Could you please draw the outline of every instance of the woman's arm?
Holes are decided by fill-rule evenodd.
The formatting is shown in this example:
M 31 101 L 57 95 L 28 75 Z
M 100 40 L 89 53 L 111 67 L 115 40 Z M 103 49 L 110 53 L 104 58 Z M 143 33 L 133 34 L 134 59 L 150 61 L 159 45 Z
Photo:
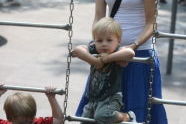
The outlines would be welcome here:
M 106 4 L 105 0 L 96 0 L 95 3 L 95 15 L 93 25 L 102 18 L 106 16 Z
M 102 62 L 105 63 L 116 62 L 120 62 L 125 61 L 123 62 L 130 61 L 135 55 L 135 54 L 133 50 L 134 49 L 123 47 L 122 48 L 121 47 L 119 51 L 118 49 L 118 51 L 113 53 L 106 56 L 103 56 L 102 58 Z
M 52 110 L 53 124 L 62 124 L 64 119 L 64 115 L 61 109 L 61 108 L 58 103 L 55 97 L 55 96 L 56 95 L 51 92 L 55 90 L 55 88 L 47 87 L 46 88 L 46 95 L 50 104 Z
M 131 49 L 136 49 L 141 45 L 145 43 L 152 35 L 153 31 L 154 16 L 155 10 L 155 0 L 144 0 L 144 4 L 145 18 L 145 26 L 143 31 L 139 36 L 134 43 L 133 45 L 132 43 L 129 47 L 133 48 Z

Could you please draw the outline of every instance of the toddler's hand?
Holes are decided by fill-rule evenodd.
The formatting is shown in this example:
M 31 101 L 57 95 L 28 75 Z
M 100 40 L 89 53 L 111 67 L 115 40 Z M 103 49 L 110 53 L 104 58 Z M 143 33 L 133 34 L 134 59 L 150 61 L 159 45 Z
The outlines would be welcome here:
M 46 93 L 45 93 L 48 98 L 51 97 L 55 97 L 55 93 L 52 93 L 57 89 L 53 87 L 45 87 L 46 91 Z
M 98 57 L 96 63 L 95 62 L 95 67 L 96 69 L 100 69 L 103 68 L 104 64 L 101 60 L 101 57 Z
M 99 55 L 100 57 L 104 57 L 110 55 L 107 53 L 100 53 Z
M 77 57 L 77 54 L 73 49 L 70 54 L 72 57 Z
M 107 53 L 102 53 L 96 56 L 98 57 L 97 60 L 97 61 L 95 65 L 96 69 L 100 69 L 103 68 L 103 67 L 105 63 L 104 64 L 103 59 L 104 57 L 110 55 Z

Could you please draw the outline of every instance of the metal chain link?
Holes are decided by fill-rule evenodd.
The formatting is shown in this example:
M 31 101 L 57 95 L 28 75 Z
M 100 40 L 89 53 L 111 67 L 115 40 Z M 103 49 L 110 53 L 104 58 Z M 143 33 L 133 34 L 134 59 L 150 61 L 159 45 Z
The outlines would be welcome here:
M 152 53 L 150 67 L 150 73 L 149 82 L 148 97 L 147 112 L 146 124 L 150 124 L 152 116 L 151 118 L 152 99 L 153 91 L 153 89 L 152 88 L 154 76 L 155 62 L 154 63 L 155 53 L 155 48 L 156 40 L 157 24 L 158 8 L 158 0 L 155 0 L 155 10 L 154 15 L 153 30 L 152 45 Z
M 66 76 L 66 80 L 65 91 L 64 106 L 64 116 L 66 119 L 67 114 L 66 114 L 68 102 L 68 94 L 69 84 L 70 70 L 71 58 L 71 54 L 70 54 L 72 50 L 72 40 L 73 32 L 72 28 L 73 22 L 73 16 L 74 4 L 73 0 L 71 0 L 70 3 L 70 8 L 69 6 L 70 10 L 69 23 L 70 29 L 69 27 L 68 38 L 69 36 L 68 49 L 67 63 Z M 65 124 L 65 120 L 64 118 L 63 124 Z

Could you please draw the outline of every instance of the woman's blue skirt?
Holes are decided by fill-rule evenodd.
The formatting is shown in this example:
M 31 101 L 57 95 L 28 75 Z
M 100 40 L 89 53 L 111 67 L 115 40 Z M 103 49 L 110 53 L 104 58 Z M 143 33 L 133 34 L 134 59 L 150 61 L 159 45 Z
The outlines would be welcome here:
M 121 110 L 124 112 L 131 110 L 136 114 L 137 120 L 139 122 L 145 122 L 145 121 L 147 117 L 147 109 L 148 91 L 149 87 L 150 69 L 150 64 L 146 64 L 137 62 L 130 62 L 127 67 L 123 67 L 122 80 L 122 90 L 123 96 L 124 108 Z M 154 69 L 153 88 L 153 96 L 155 97 L 162 98 L 161 75 L 160 76 L 159 61 L 157 55 L 155 55 L 154 60 L 154 65 L 155 71 Z M 163 105 L 158 104 L 154 104 L 152 105 L 151 118 L 152 116 L 151 124 L 168 124 L 165 110 L 163 106 Z M 83 111 L 84 105 L 86 105 L 88 101 L 88 99 L 86 96 L 86 92 L 87 88 L 85 88 L 85 91 L 81 99 L 80 103 L 76 112 L 76 116 L 81 116 L 81 115 Z M 139 50 L 135 51 L 136 57 L 148 57 L 152 56 L 152 50 Z

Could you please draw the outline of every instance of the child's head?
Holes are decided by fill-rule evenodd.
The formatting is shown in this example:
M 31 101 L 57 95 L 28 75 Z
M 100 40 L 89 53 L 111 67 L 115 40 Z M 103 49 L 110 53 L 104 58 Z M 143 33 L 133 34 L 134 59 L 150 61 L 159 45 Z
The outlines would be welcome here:
M 30 119 L 30 120 L 34 118 L 36 114 L 36 103 L 34 99 L 30 94 L 22 93 L 17 92 L 12 95 L 8 96 L 6 100 L 5 99 L 4 108 L 6 115 L 7 119 L 12 122 L 13 121 L 19 118 L 19 119 L 21 118 L 26 119 Z
M 95 41 L 96 49 L 98 52 L 99 53 L 110 53 L 114 52 L 119 45 L 120 43 L 122 32 L 120 25 L 115 21 L 114 20 L 114 19 L 107 17 L 100 19 L 93 27 L 92 33 L 93 37 L 93 38 Z

